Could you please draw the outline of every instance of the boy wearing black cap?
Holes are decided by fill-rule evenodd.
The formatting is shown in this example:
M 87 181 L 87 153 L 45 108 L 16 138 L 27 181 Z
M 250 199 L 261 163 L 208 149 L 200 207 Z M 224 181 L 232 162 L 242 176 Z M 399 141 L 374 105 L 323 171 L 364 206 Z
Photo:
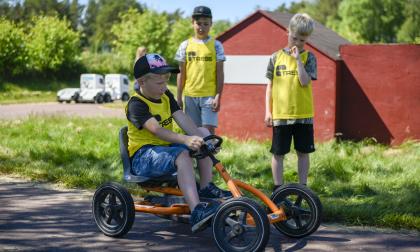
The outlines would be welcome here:
M 211 183 L 212 177 L 212 163 L 209 157 L 199 160 L 200 176 L 200 184 L 201 190 L 197 191 L 192 159 L 189 155 L 189 149 L 198 150 L 203 143 L 203 137 L 209 135 L 208 130 L 197 127 L 194 123 L 179 107 L 171 92 L 166 87 L 171 73 L 179 73 L 179 68 L 168 66 L 164 58 L 157 54 L 146 54 L 135 61 L 134 74 L 140 88 L 130 99 L 125 109 L 128 122 L 128 149 L 132 164 L 133 173 L 137 175 L 152 178 L 177 173 L 178 184 L 191 210 L 191 219 L 192 231 L 196 232 L 206 227 L 218 207 L 216 203 L 199 202 L 199 197 L 218 198 L 229 196 Z M 177 134 L 173 130 L 173 119 L 185 131 L 188 135 Z
M 178 89 L 177 96 L 177 100 L 180 107 L 185 109 L 186 114 L 190 116 L 197 125 L 207 128 L 213 135 L 218 123 L 217 113 L 220 109 L 224 78 L 223 63 L 225 61 L 224 50 L 221 43 L 208 35 L 212 24 L 212 14 L 210 9 L 205 6 L 199 6 L 194 8 L 192 19 L 192 23 L 194 31 L 194 37 L 188 39 L 181 43 L 175 56 L 175 60 L 179 62 L 180 73 L 177 82 Z

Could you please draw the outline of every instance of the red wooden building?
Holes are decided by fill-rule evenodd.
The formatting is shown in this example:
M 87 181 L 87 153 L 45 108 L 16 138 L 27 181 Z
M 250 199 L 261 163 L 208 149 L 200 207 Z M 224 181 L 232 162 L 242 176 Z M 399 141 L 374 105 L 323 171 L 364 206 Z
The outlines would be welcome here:
M 268 80 L 265 76 L 266 68 L 271 54 L 287 46 L 287 27 L 292 14 L 262 11 L 257 11 L 218 37 L 223 44 L 226 56 L 225 69 L 225 83 L 222 101 L 222 108 L 219 115 L 219 123 L 218 134 L 225 135 L 241 139 L 270 139 L 272 130 L 264 125 L 265 105 L 265 91 Z M 313 82 L 313 88 L 315 111 L 315 137 L 318 142 L 333 138 L 337 128 L 337 85 L 340 81 L 340 65 L 339 46 L 349 42 L 321 24 L 316 23 L 314 31 L 305 48 L 314 53 L 317 59 L 318 67 L 318 80 Z
M 405 139 L 420 139 L 420 73 L 419 69 L 420 63 L 420 45 L 387 44 L 375 45 L 348 45 L 340 47 L 340 53 L 344 63 L 342 68 L 341 81 L 338 103 L 339 107 L 339 112 L 337 132 L 341 132 L 344 138 L 357 140 L 368 137 L 373 137 L 379 142 L 393 145 L 402 143 Z

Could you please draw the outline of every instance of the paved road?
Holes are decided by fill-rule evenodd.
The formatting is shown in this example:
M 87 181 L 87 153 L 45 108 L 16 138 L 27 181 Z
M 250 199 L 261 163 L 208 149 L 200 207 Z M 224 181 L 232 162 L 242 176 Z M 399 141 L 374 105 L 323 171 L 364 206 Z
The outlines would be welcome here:
M 197 234 L 191 234 L 189 225 L 181 224 L 153 216 L 138 213 L 132 229 L 125 237 L 118 239 L 107 237 L 101 234 L 96 227 L 91 215 L 91 198 L 94 192 L 75 190 L 66 190 L 58 189 L 49 185 L 29 182 L 20 179 L 8 177 L 3 175 L 0 179 L 0 251 L 166 251 L 217 251 L 209 229 Z M 280 235 L 273 227 L 266 251 L 390 251 L 420 251 L 420 234 L 415 232 L 399 232 L 380 229 L 353 228 L 331 225 L 321 225 L 318 231 L 309 237 L 302 239 L 290 239 Z
M 62 115 L 76 116 L 89 117 L 116 117 L 125 118 L 123 109 L 118 109 L 108 108 L 101 105 L 95 104 L 78 104 L 72 103 L 68 104 L 64 103 L 51 102 L 49 103 L 43 103 L 21 104 L 0 105 L 0 119 L 11 119 L 24 118 L 29 115 L 46 114 L 53 115 L 51 114 Z

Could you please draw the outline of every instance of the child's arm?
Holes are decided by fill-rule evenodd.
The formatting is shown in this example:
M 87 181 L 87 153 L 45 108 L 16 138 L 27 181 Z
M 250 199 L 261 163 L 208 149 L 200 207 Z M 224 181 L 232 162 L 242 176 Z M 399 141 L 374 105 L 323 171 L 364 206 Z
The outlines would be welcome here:
M 202 133 L 198 130 L 198 128 L 191 118 L 187 115 L 181 110 L 178 110 L 172 114 L 174 119 L 181 129 L 183 129 L 188 135 L 193 136 L 193 135 L 198 136 L 202 136 L 204 137 Z
M 213 108 L 213 111 L 217 112 L 220 110 L 222 91 L 223 91 L 224 79 L 224 63 L 223 61 L 219 61 L 217 62 L 216 63 L 216 94 L 212 104 Z
M 186 63 L 184 62 L 179 62 L 179 66 L 180 72 L 177 76 L 177 102 L 182 111 L 183 107 L 183 99 L 182 101 L 183 95 L 182 97 L 184 87 L 185 85 L 186 69 L 185 67 Z
M 187 145 L 190 149 L 194 150 L 198 150 L 201 146 L 203 144 L 203 140 L 202 138 L 195 135 L 190 136 L 179 134 L 161 127 L 157 120 L 153 117 L 152 117 L 143 124 L 143 127 L 159 138 L 165 141 L 172 143 L 178 143 Z M 178 111 L 183 113 L 181 110 Z M 177 112 L 173 113 L 176 114 Z
M 267 84 L 265 100 L 265 119 L 264 119 L 266 126 L 271 127 L 273 122 L 272 121 L 272 80 L 270 80 L 268 84 Z
M 311 79 L 308 73 L 306 72 L 305 67 L 301 60 L 300 59 L 300 54 L 298 48 L 295 46 L 291 48 L 291 54 L 297 61 L 297 67 L 299 80 L 302 86 L 305 86 L 309 84 Z

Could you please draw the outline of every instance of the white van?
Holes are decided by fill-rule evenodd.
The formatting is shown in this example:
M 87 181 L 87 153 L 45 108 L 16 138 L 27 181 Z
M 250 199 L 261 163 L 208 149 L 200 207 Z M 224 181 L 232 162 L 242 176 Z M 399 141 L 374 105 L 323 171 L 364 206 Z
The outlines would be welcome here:
M 82 74 L 80 78 L 80 93 L 78 99 L 79 102 L 88 102 L 103 103 L 106 94 L 105 91 L 104 78 L 102 75 L 96 74 Z
M 105 94 L 104 101 L 106 102 L 110 102 L 115 100 L 119 100 L 126 101 L 129 99 L 129 80 L 127 76 L 128 75 L 118 74 L 109 74 L 105 75 L 105 90 L 106 96 Z
M 78 88 L 64 88 L 66 89 L 62 89 L 57 92 L 57 101 L 60 102 L 64 102 L 69 103 L 72 101 L 78 103 L 78 99 L 80 91 L 80 89 Z

